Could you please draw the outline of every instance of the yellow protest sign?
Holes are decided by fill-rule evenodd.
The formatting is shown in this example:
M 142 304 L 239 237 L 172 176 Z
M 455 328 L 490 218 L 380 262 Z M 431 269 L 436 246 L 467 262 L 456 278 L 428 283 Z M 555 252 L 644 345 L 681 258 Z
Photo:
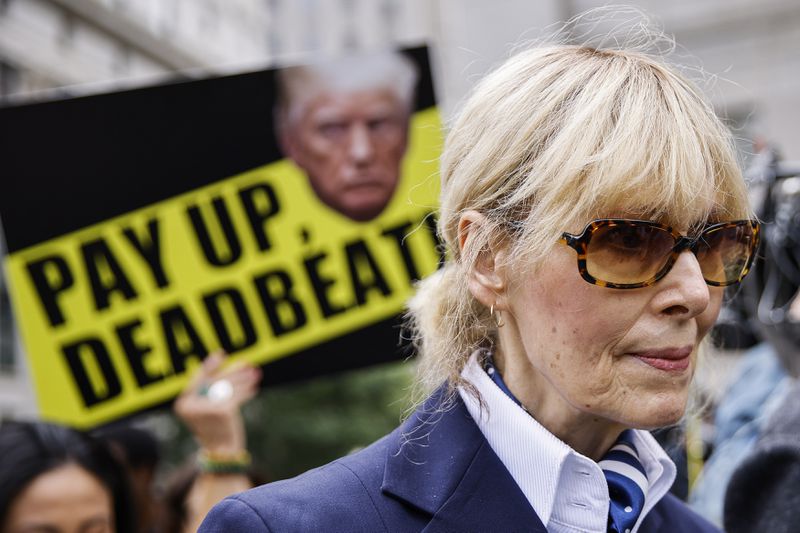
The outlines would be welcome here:
M 433 108 L 415 114 L 401 182 L 388 208 L 370 224 L 356 223 L 321 205 L 301 171 L 285 159 L 11 254 L 6 266 L 43 416 L 77 426 L 92 426 L 171 398 L 183 387 L 187 370 L 209 351 L 219 347 L 259 365 L 399 313 L 411 292 L 413 281 L 435 270 L 439 259 L 430 218 L 437 197 L 436 160 L 441 141 L 438 112 Z M 284 209 L 287 199 L 309 209 Z
M 121 150 L 119 139 L 111 139 L 95 160 L 86 157 L 62 163 L 76 190 L 54 176 L 58 161 L 32 161 L 21 156 L 9 163 L 19 176 L 50 173 L 41 180 L 63 197 L 25 195 L 0 201 L 10 252 L 4 261 L 15 314 L 26 349 L 41 414 L 47 419 L 87 429 L 169 401 L 183 388 L 189 372 L 210 351 L 222 348 L 234 358 L 265 365 L 316 349 L 314 359 L 298 359 L 300 365 L 323 365 L 327 371 L 393 358 L 399 332 L 392 330 L 393 344 L 373 343 L 369 334 L 359 341 L 358 333 L 376 327 L 387 329 L 413 291 L 413 282 L 436 270 L 440 260 L 433 215 L 438 197 L 437 162 L 442 143 L 440 118 L 431 96 L 430 75 L 422 66 L 428 88 L 411 115 L 397 184 L 387 205 L 364 221 L 341 213 L 310 179 L 310 171 L 287 158 L 265 156 L 268 162 L 231 175 L 216 176 L 227 168 L 242 168 L 241 161 L 215 167 L 227 155 L 193 151 L 192 142 L 219 143 L 225 127 L 240 142 L 235 160 L 257 160 L 262 151 L 279 154 L 260 138 L 263 126 L 249 119 L 251 108 L 265 116 L 272 107 L 253 98 L 246 104 L 228 98 L 204 126 L 189 127 L 180 119 L 214 95 L 234 93 L 260 96 L 273 84 L 271 71 L 132 93 L 114 98 L 2 111 L 7 127 L 30 122 L 29 116 L 75 115 L 70 106 L 98 113 L 94 123 L 105 122 L 108 110 L 128 113 L 127 128 L 120 139 L 135 146 L 143 142 L 133 104 L 150 118 L 165 113 L 166 131 L 154 135 L 168 144 L 150 143 L 154 155 L 133 159 L 106 177 Z M 353 135 L 391 135 L 382 115 L 366 115 Z M 325 129 L 349 127 L 328 107 L 324 109 Z M 164 175 L 164 168 L 196 170 L 198 176 Z M 127 179 L 114 187 L 113 175 L 141 178 L 141 187 Z M 52 133 L 75 151 L 81 145 Z M 32 184 L 21 176 L 15 186 L 21 190 Z M 105 132 L 87 130 L 101 144 Z M 410 53 L 428 60 L 423 48 Z M 320 373 L 310 367 L 294 373 Z M 345 344 L 329 344 L 341 338 L 351 339 Z M 335 140 L 342 132 L 324 133 Z

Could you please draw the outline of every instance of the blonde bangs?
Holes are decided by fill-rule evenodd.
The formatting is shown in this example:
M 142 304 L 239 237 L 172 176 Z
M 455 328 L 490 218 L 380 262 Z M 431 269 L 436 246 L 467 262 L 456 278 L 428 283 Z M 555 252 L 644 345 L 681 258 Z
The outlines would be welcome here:
M 576 66 L 572 49 L 570 78 L 574 84 L 569 97 L 561 101 L 556 115 L 550 114 L 551 131 L 538 139 L 547 145 L 531 149 L 536 155 L 519 164 L 518 171 L 528 173 L 521 186 L 504 198 L 498 210 L 504 213 L 526 207 L 525 220 L 521 223 L 514 261 L 527 257 L 526 266 L 539 262 L 563 231 L 578 231 L 592 218 L 621 217 L 657 220 L 684 230 L 709 221 L 743 219 L 751 216 L 743 180 L 736 158 L 730 133 L 690 83 L 646 56 L 634 53 L 619 55 L 613 52 L 580 49 L 580 55 L 591 57 Z
M 687 228 L 709 221 L 747 218 L 750 213 L 741 173 L 736 158 L 730 133 L 691 85 L 677 75 L 646 63 L 647 70 L 635 77 L 618 96 L 619 116 L 617 126 L 598 153 L 597 163 L 588 170 L 586 189 L 600 192 L 589 210 L 593 216 L 603 216 L 623 210 L 623 214 L 661 221 L 678 228 Z

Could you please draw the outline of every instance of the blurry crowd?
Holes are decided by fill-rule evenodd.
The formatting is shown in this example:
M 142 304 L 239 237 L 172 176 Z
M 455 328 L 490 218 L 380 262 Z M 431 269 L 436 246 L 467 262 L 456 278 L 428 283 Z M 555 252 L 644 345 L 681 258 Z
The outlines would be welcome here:
M 157 491 L 155 482 L 161 456 L 159 443 L 151 432 L 128 424 L 115 424 L 88 434 L 58 425 L 41 422 L 8 422 L 0 426 L 0 529 L 1 533 L 44 531 L 58 533 L 99 532 L 170 532 L 195 531 L 213 505 L 227 496 L 266 482 L 252 466 L 247 448 L 241 406 L 256 394 L 261 376 L 259 370 L 246 364 L 224 365 L 224 353 L 214 353 L 207 357 L 174 404 L 174 411 L 189 429 L 198 444 L 197 453 L 169 475 L 163 487 Z
M 724 347 L 740 349 L 743 353 L 713 414 L 713 437 L 708 448 L 710 452 L 702 472 L 689 494 L 689 503 L 698 511 L 730 532 L 795 531 L 800 520 L 800 425 L 800 386 L 797 379 L 800 374 L 800 164 L 783 162 L 775 151 L 766 146 L 756 146 L 756 154 L 747 174 L 752 202 L 758 217 L 764 222 L 760 250 L 753 273 L 729 299 L 717 340 Z

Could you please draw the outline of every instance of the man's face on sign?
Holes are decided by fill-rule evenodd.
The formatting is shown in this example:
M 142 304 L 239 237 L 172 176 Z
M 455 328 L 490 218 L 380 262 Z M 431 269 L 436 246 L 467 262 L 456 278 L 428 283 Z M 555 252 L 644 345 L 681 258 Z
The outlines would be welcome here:
M 282 134 L 282 142 L 285 154 L 307 173 L 311 185 L 317 195 L 325 204 L 356 221 L 368 221 L 379 215 L 390 201 L 400 176 L 400 164 L 407 145 L 408 123 L 407 107 L 390 88 L 375 88 L 343 93 L 323 92 L 307 101 L 289 123 Z

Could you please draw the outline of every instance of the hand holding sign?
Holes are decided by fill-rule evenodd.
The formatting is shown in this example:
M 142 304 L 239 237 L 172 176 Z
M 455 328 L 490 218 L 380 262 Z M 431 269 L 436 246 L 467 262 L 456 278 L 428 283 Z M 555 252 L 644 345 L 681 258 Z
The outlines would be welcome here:
M 241 361 L 224 367 L 225 352 L 217 351 L 207 356 L 176 401 L 174 407 L 175 412 L 189 428 L 200 446 L 200 471 L 194 481 L 185 501 L 186 516 L 183 531 L 196 531 L 204 517 L 213 505 L 227 496 L 251 488 L 252 484 L 247 474 L 249 466 L 249 455 L 246 449 L 246 436 L 241 411 L 242 405 L 254 397 L 262 376 L 259 369 Z
M 257 392 L 261 376 L 260 370 L 246 364 L 236 364 L 223 368 L 224 356 L 223 352 L 214 352 L 206 358 L 175 403 L 174 409 L 176 414 L 188 427 L 203 451 L 213 454 L 235 455 L 246 450 L 246 436 L 240 410 L 242 405 L 254 397 Z M 210 394 L 214 390 L 219 392 Z

